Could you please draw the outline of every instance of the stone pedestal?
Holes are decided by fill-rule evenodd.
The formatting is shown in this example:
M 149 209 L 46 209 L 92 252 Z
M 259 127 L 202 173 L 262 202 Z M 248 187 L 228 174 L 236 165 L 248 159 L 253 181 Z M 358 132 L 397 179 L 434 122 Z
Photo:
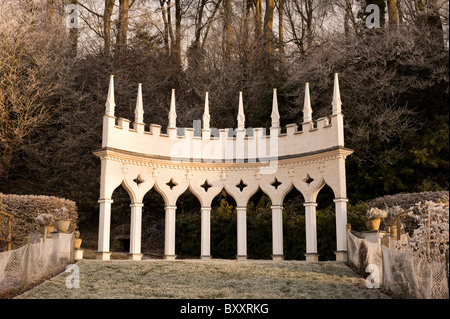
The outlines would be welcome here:
M 70 255 L 72 247 L 73 247 L 73 243 L 70 243 L 66 245 L 61 245 L 61 240 L 66 237 L 71 235 L 71 233 L 67 232 L 55 232 L 57 233 L 52 233 L 53 244 L 54 250 L 56 253 L 56 258 L 59 259 L 65 258 L 70 259 Z M 48 238 L 46 238 L 47 242 Z
M 309 262 L 318 262 L 319 260 L 319 254 L 315 253 L 307 253 L 305 254 L 306 258 L 306 261 Z
M 272 260 L 276 261 L 280 261 L 284 260 L 284 255 L 272 255 Z
M 82 260 L 83 258 L 83 256 L 84 250 L 80 249 L 75 249 L 74 252 L 74 259 L 75 261 Z
M 143 255 L 144 254 L 136 253 L 132 253 L 128 254 L 129 259 L 132 260 L 141 260 Z
M 97 251 L 95 252 L 96 256 L 96 259 L 101 260 L 110 260 L 111 252 L 105 252 Z
M 336 261 L 345 262 L 347 261 L 347 251 L 335 251 Z
M 176 255 L 165 255 L 164 258 L 166 260 L 170 260 L 168 261 L 174 260 L 176 259 Z
M 387 234 L 383 231 L 375 230 L 377 231 L 366 231 L 362 233 L 363 236 L 366 241 L 373 243 L 380 244 L 382 243 L 382 238 Z

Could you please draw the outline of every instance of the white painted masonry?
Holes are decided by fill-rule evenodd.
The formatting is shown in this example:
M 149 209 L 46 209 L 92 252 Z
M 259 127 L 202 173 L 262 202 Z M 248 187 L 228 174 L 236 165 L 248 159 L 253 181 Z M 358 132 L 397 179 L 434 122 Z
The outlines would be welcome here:
M 272 203 L 272 222 L 273 260 L 283 260 L 283 241 L 282 208 L 284 197 L 295 187 L 303 196 L 305 204 L 307 261 L 317 261 L 316 199 L 319 192 L 326 183 L 333 191 L 335 196 L 336 222 L 337 260 L 346 260 L 346 245 L 345 232 L 347 221 L 347 202 L 345 172 L 345 158 L 354 151 L 344 147 L 344 127 L 337 73 L 335 79 L 331 116 L 313 120 L 308 82 L 305 87 L 304 119 L 300 131 L 297 124 L 286 125 L 286 133 L 281 134 L 276 88 L 273 95 L 272 124 L 267 136 L 263 128 L 245 128 L 244 101 L 240 91 L 237 117 L 238 127 L 231 138 L 227 129 L 210 129 L 209 96 L 206 92 L 201 136 L 194 136 L 194 128 L 184 128 L 184 136 L 177 135 L 175 89 L 171 93 L 171 100 L 166 133 L 162 133 L 160 125 L 150 124 L 148 132 L 143 120 L 142 86 L 138 85 L 135 118 L 132 128 L 130 120 L 114 117 L 114 79 L 111 74 L 103 125 L 103 135 L 102 148 L 93 152 L 101 161 L 99 229 L 97 258 L 105 260 L 110 259 L 110 229 L 112 194 L 120 184 L 126 189 L 131 199 L 130 259 L 141 259 L 142 202 L 146 193 L 154 187 L 165 200 L 165 242 L 164 253 L 166 259 L 176 259 L 175 244 L 176 206 L 178 197 L 188 189 L 199 199 L 201 206 L 201 258 L 211 258 L 210 234 L 211 202 L 223 189 L 235 199 L 237 206 L 237 259 L 247 259 L 247 231 L 246 210 L 247 202 L 259 188 L 268 195 Z

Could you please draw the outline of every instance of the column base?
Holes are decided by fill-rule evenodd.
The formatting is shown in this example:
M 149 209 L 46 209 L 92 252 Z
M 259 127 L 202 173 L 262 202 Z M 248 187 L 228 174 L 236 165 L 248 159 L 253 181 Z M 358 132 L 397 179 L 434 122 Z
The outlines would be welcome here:
M 284 255 L 272 255 L 272 259 L 275 261 L 283 261 L 284 259 Z
M 74 260 L 82 260 L 83 258 L 83 256 L 84 250 L 80 249 L 74 249 Z
M 203 260 L 210 260 L 211 259 L 211 255 L 202 255 L 201 258 Z
M 238 255 L 236 256 L 237 260 L 241 260 L 242 261 L 247 260 L 247 256 L 245 255 Z
M 175 260 L 176 259 L 176 255 L 165 255 L 164 258 L 166 260 Z
M 307 263 L 308 262 L 318 262 L 319 260 L 319 254 L 315 253 L 305 253 Z
M 111 252 L 101 252 L 97 251 L 95 253 L 96 255 L 96 259 L 101 260 L 110 260 Z
M 132 253 L 128 254 L 129 259 L 132 260 L 142 260 L 142 258 L 143 254 L 135 253 Z
M 345 262 L 347 261 L 347 251 L 336 251 L 334 252 L 336 256 L 336 261 Z

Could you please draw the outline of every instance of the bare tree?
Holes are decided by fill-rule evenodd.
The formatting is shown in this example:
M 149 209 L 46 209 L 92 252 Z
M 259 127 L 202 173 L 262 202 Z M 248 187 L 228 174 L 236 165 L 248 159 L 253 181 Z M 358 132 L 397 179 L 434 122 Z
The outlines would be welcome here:
M 69 77 L 65 76 L 72 66 L 71 54 L 72 46 L 68 33 L 62 25 L 54 25 L 50 28 L 46 22 L 41 20 L 42 11 L 32 3 L 18 8 L 14 2 L 1 2 L 0 7 L 0 150 L 0 173 L 1 187 L 8 187 L 11 172 L 18 167 L 26 165 L 27 154 L 25 146 L 41 127 L 46 125 L 60 111 L 60 106 L 57 102 L 59 93 L 64 92 Z M 21 160 L 17 157 L 20 153 Z M 45 140 L 45 136 L 40 137 Z

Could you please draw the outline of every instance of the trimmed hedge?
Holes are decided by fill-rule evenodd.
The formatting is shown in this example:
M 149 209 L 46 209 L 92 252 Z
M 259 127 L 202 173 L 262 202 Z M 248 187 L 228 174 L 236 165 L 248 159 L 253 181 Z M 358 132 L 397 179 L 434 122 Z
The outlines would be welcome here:
M 13 246 L 18 247 L 22 246 L 25 242 L 25 238 L 29 233 L 38 229 L 39 227 L 34 219 L 39 215 L 43 213 L 55 214 L 55 209 L 66 207 L 69 212 L 69 217 L 72 223 L 72 226 L 78 222 L 78 216 L 77 207 L 75 202 L 67 199 L 49 196 L 39 195 L 26 195 L 0 194 L 0 200 L 3 204 L 4 213 L 5 212 L 14 216 L 12 226 L 12 236 Z

